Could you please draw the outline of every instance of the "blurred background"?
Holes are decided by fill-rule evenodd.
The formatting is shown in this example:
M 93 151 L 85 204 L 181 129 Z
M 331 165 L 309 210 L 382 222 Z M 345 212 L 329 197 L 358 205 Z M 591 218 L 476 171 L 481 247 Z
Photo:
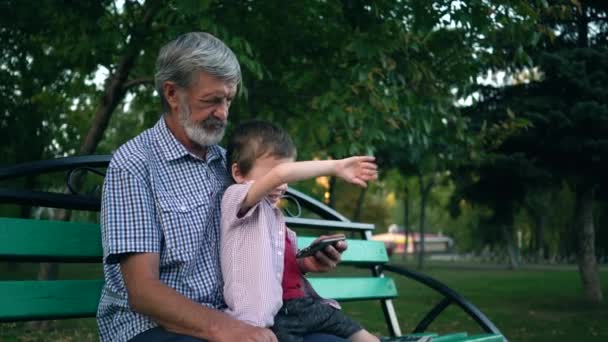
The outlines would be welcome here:
M 270 120 L 286 128 L 295 139 L 300 159 L 340 158 L 354 154 L 374 154 L 381 169 L 380 179 L 364 190 L 328 177 L 292 185 L 338 210 L 350 220 L 375 223 L 378 240 L 384 241 L 393 262 L 420 269 L 451 285 L 484 310 L 512 341 L 567 339 L 581 341 L 605 341 L 608 337 L 608 307 L 606 303 L 608 246 L 608 2 L 603 0 L 383 0 L 249 1 L 180 0 L 20 1 L 0 0 L 0 165 L 82 154 L 108 154 L 159 120 L 161 107 L 153 85 L 155 60 L 160 46 L 187 31 L 208 31 L 224 41 L 237 54 L 243 71 L 243 91 L 230 110 L 230 129 L 252 117 Z M 95 322 L 69 325 L 51 340 L 96 340 Z M 0 334 L 10 340 L 46 339 L 23 325 L 2 324 Z M 0 206 L 2 216 L 53 217 L 53 210 Z M 24 179 L 22 186 L 63 189 L 63 178 Z M 37 271 L 1 264 L 0 277 L 4 279 Z M 407 311 L 426 299 L 413 294 L 400 308 Z M 452 317 L 446 328 L 459 319 Z

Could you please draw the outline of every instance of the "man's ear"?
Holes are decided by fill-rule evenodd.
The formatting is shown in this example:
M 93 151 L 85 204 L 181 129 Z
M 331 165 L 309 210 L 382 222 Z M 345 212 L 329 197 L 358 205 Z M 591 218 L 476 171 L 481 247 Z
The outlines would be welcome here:
M 237 163 L 236 162 L 232 164 L 231 169 L 231 173 L 234 180 L 238 183 L 243 183 L 245 179 L 240 170 Z
M 178 110 L 179 102 L 178 91 L 177 87 L 175 83 L 171 81 L 167 81 L 163 83 L 163 94 L 165 99 L 171 110 L 171 112 L 175 112 Z

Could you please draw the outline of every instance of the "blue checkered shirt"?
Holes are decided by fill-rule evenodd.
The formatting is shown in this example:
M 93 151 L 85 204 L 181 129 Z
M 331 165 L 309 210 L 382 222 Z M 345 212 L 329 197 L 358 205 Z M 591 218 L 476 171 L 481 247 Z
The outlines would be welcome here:
M 225 151 L 217 145 L 208 148 L 207 159 L 202 160 L 189 153 L 182 144 L 177 141 L 161 118 L 157 124 L 125 144 L 115 153 L 107 171 L 103 191 L 101 220 L 105 282 L 97 314 L 101 341 L 126 341 L 144 331 L 157 326 L 149 317 L 133 312 L 129 306 L 125 287 L 118 262 L 121 254 L 143 252 L 160 254 L 160 280 L 189 299 L 212 308 L 222 309 L 224 305 L 219 258 L 220 203 L 223 193 L 229 182 L 228 174 L 225 166 Z

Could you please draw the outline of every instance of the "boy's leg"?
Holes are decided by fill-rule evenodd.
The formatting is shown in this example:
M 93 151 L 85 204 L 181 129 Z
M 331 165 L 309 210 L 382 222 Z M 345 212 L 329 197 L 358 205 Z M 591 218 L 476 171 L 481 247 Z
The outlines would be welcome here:
M 362 329 L 349 337 L 349 340 L 353 342 L 379 342 L 379 338 L 373 335 L 366 330 Z
M 271 329 L 279 342 L 304 342 L 304 337 L 308 332 L 305 326 L 300 323 L 302 323 L 296 306 L 293 300 L 283 302 L 283 305 L 274 318 L 274 324 Z M 309 341 L 313 342 L 314 340 Z
M 311 331 L 339 336 L 340 337 L 349 339 L 356 334 L 364 330 L 361 325 L 346 315 L 340 310 L 333 307 L 323 302 L 319 299 L 313 298 L 311 304 L 306 309 L 306 316 L 312 329 Z M 373 337 L 374 336 L 368 333 L 368 335 Z M 363 334 L 360 336 L 368 336 Z

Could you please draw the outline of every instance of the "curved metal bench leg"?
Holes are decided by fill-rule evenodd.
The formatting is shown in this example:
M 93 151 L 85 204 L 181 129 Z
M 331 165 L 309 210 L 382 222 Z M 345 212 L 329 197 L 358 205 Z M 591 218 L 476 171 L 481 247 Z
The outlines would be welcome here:
M 453 302 L 449 298 L 445 298 L 437 304 L 432 310 L 428 312 L 422 320 L 421 320 L 413 331 L 413 333 L 420 333 L 425 331 L 428 327 L 435 319 L 442 312 Z
M 382 270 L 396 273 L 415 280 L 429 287 L 442 294 L 447 299 L 459 306 L 470 317 L 475 320 L 484 331 L 488 333 L 502 335 L 499 329 L 492 323 L 488 317 L 475 306 L 456 292 L 444 284 L 428 276 L 405 268 L 387 264 L 382 266 Z

